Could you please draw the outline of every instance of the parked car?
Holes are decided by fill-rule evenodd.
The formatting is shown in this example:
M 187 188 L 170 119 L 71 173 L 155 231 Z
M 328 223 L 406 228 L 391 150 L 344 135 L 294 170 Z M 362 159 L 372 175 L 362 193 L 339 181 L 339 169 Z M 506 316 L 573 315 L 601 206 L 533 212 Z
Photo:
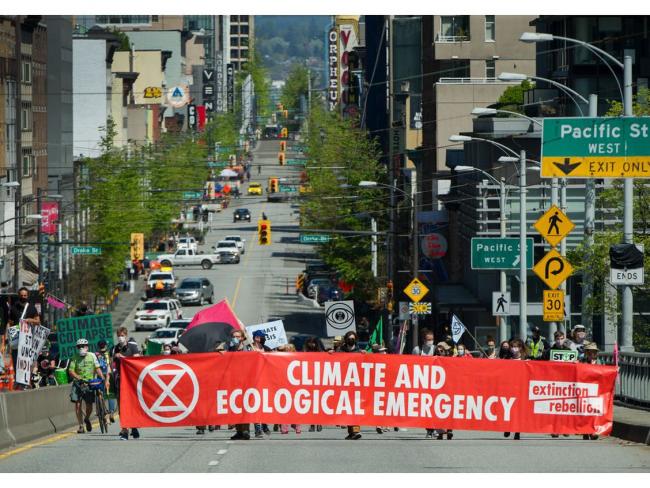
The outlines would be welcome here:
M 234 211 L 233 216 L 233 223 L 240 221 L 247 220 L 245 221 L 251 222 L 251 215 L 249 210 L 244 208 L 239 208 Z
M 329 301 L 338 301 L 343 300 L 343 293 L 341 289 L 337 287 L 333 286 L 318 286 L 318 293 L 316 299 L 319 305 L 323 305 L 324 302 Z
M 190 249 L 197 253 L 198 249 L 198 244 L 195 238 L 191 236 L 187 236 L 183 237 L 180 237 L 177 244 L 177 249 Z
M 186 248 L 181 248 L 173 254 L 162 254 L 158 256 L 161 266 L 200 266 L 204 269 L 210 269 L 214 264 L 218 264 L 220 261 L 220 256 L 217 254 L 205 254 L 199 253 L 192 249 Z
M 214 300 L 214 291 L 212 283 L 206 278 L 194 277 L 190 277 L 182 280 L 176 290 L 176 294 L 182 305 L 191 304 L 203 305 L 206 302 L 212 304 Z
M 217 243 L 213 248 L 216 253 L 220 254 L 220 263 L 233 263 L 238 264 L 240 261 L 240 252 L 237 245 L 236 241 L 230 241 L 222 240 Z
M 175 299 L 153 299 L 145 302 L 138 310 L 135 317 L 135 330 L 138 331 L 145 329 L 151 330 L 169 326 L 172 319 L 182 318 L 182 309 L 179 301 Z
M 320 277 L 316 278 L 310 280 L 307 286 L 307 296 L 310 298 L 316 298 L 317 289 L 324 286 L 327 287 L 333 286 L 330 278 Z
M 178 341 L 184 330 L 183 328 L 171 327 L 167 327 L 156 330 L 145 341 L 157 343 L 162 345 L 166 344 L 170 344 Z
M 249 183 L 248 190 L 247 190 L 249 195 L 262 195 L 263 191 L 261 183 L 254 182 L 250 182 L 252 183 Z
M 244 252 L 245 254 L 245 246 L 246 240 L 242 239 L 240 235 L 227 235 L 229 236 L 225 236 L 223 240 L 228 241 L 233 241 L 237 243 L 237 246 L 243 256 Z

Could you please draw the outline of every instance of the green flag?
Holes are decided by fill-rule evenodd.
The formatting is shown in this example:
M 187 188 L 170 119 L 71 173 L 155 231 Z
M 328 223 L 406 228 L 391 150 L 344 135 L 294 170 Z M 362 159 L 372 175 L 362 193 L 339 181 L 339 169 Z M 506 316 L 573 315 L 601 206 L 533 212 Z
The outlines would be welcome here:
M 383 317 L 380 318 L 370 338 L 367 346 L 365 351 L 372 351 L 372 345 L 376 343 L 382 347 L 384 346 L 383 335 Z

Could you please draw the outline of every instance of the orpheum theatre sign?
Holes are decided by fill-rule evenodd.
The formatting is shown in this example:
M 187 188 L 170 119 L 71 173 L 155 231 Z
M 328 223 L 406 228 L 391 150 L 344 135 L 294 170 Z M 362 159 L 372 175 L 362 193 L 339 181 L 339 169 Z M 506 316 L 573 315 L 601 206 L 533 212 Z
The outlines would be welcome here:
M 338 55 L 338 39 L 339 35 L 336 27 L 333 27 L 328 34 L 328 80 L 329 80 L 327 93 L 328 109 L 331 111 L 335 110 L 338 100 L 339 90 Z

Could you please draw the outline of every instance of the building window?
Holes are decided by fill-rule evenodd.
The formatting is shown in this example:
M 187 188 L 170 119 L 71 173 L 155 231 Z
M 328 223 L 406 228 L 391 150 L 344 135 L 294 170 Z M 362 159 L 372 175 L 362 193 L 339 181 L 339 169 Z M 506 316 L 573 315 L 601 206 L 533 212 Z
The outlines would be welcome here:
M 240 18 L 240 22 L 243 23 L 248 23 L 249 21 L 249 16 L 247 15 L 241 15 Z
M 21 130 L 23 131 L 32 132 L 32 114 L 31 107 L 27 106 L 23 106 L 21 110 Z
M 231 49 L 230 54 L 231 59 L 238 59 L 239 57 L 239 50 L 237 49 Z
M 249 39 L 248 37 L 244 37 L 240 39 L 240 45 L 243 46 L 249 46 Z
M 441 29 L 438 38 L 438 42 L 451 42 L 470 41 L 470 35 L 469 16 L 441 16 Z
M 156 23 L 159 22 L 159 16 L 157 15 L 152 15 L 151 17 L 151 21 L 152 23 Z
M 22 82 L 24 83 L 28 83 L 28 84 L 32 82 L 32 66 L 31 62 L 27 61 L 23 61 L 22 66 L 23 66 L 22 73 Z
M 231 46 L 239 46 L 239 38 L 237 37 L 232 37 L 231 36 L 230 41 Z
M 493 59 L 491 60 L 486 60 L 485 63 L 485 74 L 486 78 L 495 78 L 495 60 Z
M 241 25 L 240 28 L 240 33 L 243 34 L 248 35 L 249 33 L 249 26 L 247 25 Z
M 124 24 L 133 25 L 133 24 L 148 25 L 152 23 L 153 17 L 157 17 L 159 16 L 137 15 L 113 16 L 100 15 L 95 17 L 96 23 L 99 24 Z
M 492 42 L 496 40 L 495 35 L 495 15 L 485 15 L 485 42 Z
M 231 25 L 230 28 L 230 34 L 238 34 L 239 32 L 238 28 L 240 27 L 237 25 Z
M 32 158 L 31 149 L 26 149 L 28 150 L 23 150 L 22 159 L 22 177 L 28 177 L 31 175 L 32 165 Z
M 244 59 L 248 59 L 248 51 L 247 49 L 243 49 L 241 50 L 240 51 L 240 58 Z
M 230 16 L 231 23 L 232 22 L 239 22 L 239 16 L 237 15 L 234 15 Z

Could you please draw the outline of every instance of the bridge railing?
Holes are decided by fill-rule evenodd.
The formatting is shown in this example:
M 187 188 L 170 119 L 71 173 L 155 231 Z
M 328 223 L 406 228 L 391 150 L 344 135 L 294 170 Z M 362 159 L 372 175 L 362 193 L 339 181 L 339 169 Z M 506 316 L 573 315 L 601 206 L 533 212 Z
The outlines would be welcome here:
M 619 375 L 617 379 L 615 391 L 615 398 L 620 401 L 627 404 L 650 407 L 650 353 L 640 353 L 632 352 L 630 353 L 619 353 Z M 603 352 L 598 355 L 603 360 L 603 364 L 614 365 L 614 358 L 613 353 L 607 353 Z

